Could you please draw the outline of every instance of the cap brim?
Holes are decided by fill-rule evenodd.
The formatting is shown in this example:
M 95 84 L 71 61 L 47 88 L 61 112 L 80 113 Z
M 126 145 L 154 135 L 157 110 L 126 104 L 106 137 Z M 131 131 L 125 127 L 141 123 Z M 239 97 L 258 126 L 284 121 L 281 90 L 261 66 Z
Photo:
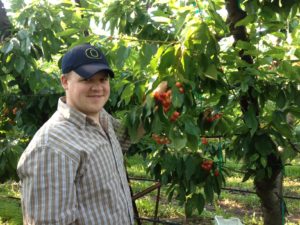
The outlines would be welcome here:
M 106 71 L 107 71 L 110 76 L 110 77 L 114 77 L 114 74 L 110 67 L 106 66 L 108 65 L 96 63 L 91 63 L 93 64 L 88 64 L 80 66 L 77 68 L 73 70 L 82 77 L 87 78 L 89 78 L 96 74 L 97 72 Z

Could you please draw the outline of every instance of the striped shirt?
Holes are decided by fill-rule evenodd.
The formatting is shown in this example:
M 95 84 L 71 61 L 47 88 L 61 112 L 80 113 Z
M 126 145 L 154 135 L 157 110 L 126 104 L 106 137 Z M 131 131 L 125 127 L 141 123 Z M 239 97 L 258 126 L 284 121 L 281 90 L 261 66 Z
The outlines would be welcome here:
M 100 125 L 98 125 L 81 113 L 64 103 L 65 99 L 61 98 L 58 103 L 57 111 L 37 132 L 20 158 L 18 165 L 18 173 L 21 180 L 22 207 L 24 224 L 49 224 L 53 225 L 72 224 L 124 225 L 133 224 L 133 213 L 131 196 L 124 165 L 122 149 L 126 150 L 129 146 L 129 142 L 119 122 L 110 115 L 103 109 L 100 115 Z

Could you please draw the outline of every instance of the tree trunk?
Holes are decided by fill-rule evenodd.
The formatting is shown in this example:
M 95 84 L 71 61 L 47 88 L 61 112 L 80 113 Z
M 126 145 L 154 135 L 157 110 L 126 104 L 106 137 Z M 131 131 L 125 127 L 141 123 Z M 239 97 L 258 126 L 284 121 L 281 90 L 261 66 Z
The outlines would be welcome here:
M 261 208 L 263 213 L 264 223 L 266 225 L 283 225 L 284 213 L 282 210 L 283 199 L 282 198 L 282 189 L 283 175 L 281 169 L 281 161 L 274 156 L 270 155 L 268 160 L 270 165 L 273 173 L 270 179 L 266 178 L 262 180 L 257 181 L 253 182 L 255 183 L 256 192 L 259 197 L 261 201 Z
M 281 208 L 282 204 L 282 182 L 283 178 L 281 170 L 281 160 L 271 153 L 268 157 L 268 165 L 272 170 L 272 176 L 269 178 L 266 177 L 261 180 L 255 180 L 254 183 L 258 197 L 260 198 L 261 204 L 261 208 L 263 213 L 264 221 L 265 225 L 282 225 L 282 212 Z M 235 42 L 239 40 L 248 41 L 248 36 L 245 27 L 241 26 L 235 27 L 235 24 L 246 16 L 246 12 L 241 9 L 239 5 L 239 1 L 233 0 L 225 0 L 226 8 L 228 12 L 228 16 L 227 21 L 229 23 L 230 31 L 234 38 Z M 258 101 L 256 97 L 254 97 L 252 93 L 253 87 L 249 86 L 248 93 L 240 97 L 240 104 L 242 112 L 245 113 L 250 105 L 254 107 L 257 117 L 259 114 L 259 110 Z M 241 58 L 249 64 L 253 64 L 253 59 L 250 55 L 245 55 L 243 49 L 239 53 Z M 238 68 L 242 70 L 244 68 Z
M 5 37 L 9 36 L 11 32 L 10 30 L 12 27 L 12 26 L 7 16 L 6 11 L 3 4 L 1 0 L 0 1 L 0 41 L 4 40 Z

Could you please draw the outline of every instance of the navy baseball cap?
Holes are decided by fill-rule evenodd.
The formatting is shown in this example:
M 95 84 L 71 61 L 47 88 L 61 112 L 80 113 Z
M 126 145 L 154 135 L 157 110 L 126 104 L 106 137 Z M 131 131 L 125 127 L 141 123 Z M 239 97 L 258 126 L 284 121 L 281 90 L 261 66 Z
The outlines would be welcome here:
M 107 61 L 104 55 L 100 50 L 93 46 L 89 44 L 83 44 L 75 47 L 70 50 L 63 56 L 61 65 L 62 73 L 65 74 L 73 70 L 79 75 L 84 78 L 90 78 L 98 72 L 103 71 L 107 71 L 110 76 L 114 78 L 114 73 L 109 66 Z

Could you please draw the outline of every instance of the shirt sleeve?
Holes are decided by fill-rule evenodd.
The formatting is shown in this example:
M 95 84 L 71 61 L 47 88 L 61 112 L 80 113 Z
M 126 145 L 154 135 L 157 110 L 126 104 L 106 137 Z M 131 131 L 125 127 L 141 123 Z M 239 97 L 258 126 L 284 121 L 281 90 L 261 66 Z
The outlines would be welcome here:
M 111 119 L 114 130 L 121 146 L 123 152 L 129 151 L 128 150 L 132 143 L 131 144 L 130 138 L 128 134 L 127 129 L 122 125 L 120 121 L 116 119 L 111 116 Z
M 22 207 L 23 213 L 23 220 L 24 224 L 34 224 L 38 225 L 51 224 L 55 225 L 74 224 L 76 223 L 76 214 L 77 208 L 75 182 L 74 184 L 76 173 L 76 163 L 62 153 L 46 146 L 42 146 L 26 152 L 22 155 L 18 164 L 18 173 L 21 180 Z

